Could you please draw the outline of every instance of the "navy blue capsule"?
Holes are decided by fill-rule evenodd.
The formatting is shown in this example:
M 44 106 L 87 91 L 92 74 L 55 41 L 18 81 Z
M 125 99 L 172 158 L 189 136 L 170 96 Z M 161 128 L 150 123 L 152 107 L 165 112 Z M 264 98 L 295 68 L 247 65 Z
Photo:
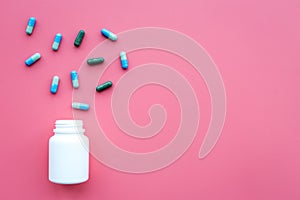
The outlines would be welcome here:
M 57 76 L 53 76 L 52 82 L 50 87 L 50 91 L 52 94 L 56 94 L 58 90 L 59 82 L 59 77 Z
M 127 69 L 128 67 L 128 60 L 126 54 L 127 53 L 123 51 L 120 53 L 121 65 L 123 69 Z
M 35 26 L 36 22 L 36 19 L 34 17 L 30 17 L 28 21 L 28 23 L 26 29 L 26 34 L 31 35 Z
M 72 108 L 80 110 L 84 110 L 85 111 L 89 110 L 89 106 L 90 108 L 89 104 L 82 103 L 78 102 L 73 102 L 72 104 Z
M 38 53 L 36 53 L 34 54 L 25 61 L 25 64 L 28 66 L 30 66 L 40 59 L 41 55 Z
M 52 49 L 55 51 L 57 51 L 60 45 L 62 38 L 62 34 L 58 33 L 57 33 L 54 39 L 54 41 L 52 45 Z
M 101 30 L 102 35 L 103 35 L 113 41 L 116 41 L 117 39 L 117 35 L 108 30 L 104 28 Z
M 77 89 L 78 87 L 79 89 L 79 85 L 78 74 L 74 69 L 72 72 L 71 70 L 71 79 L 73 88 Z

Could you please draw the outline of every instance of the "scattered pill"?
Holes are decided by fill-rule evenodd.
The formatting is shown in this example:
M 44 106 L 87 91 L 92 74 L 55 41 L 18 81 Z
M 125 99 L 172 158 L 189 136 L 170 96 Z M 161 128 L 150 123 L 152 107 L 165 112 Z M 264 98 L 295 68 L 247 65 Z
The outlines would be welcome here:
M 128 62 L 126 54 L 127 53 L 123 51 L 121 52 L 120 53 L 121 65 L 123 69 L 127 69 L 128 67 Z
M 28 21 L 28 23 L 26 29 L 26 34 L 31 35 L 35 26 L 36 22 L 36 19 L 34 17 L 30 17 Z
M 55 75 L 56 76 L 53 76 L 52 82 L 50 87 L 50 91 L 52 94 L 56 94 L 58 90 L 59 82 L 59 77 Z
M 108 81 L 104 83 L 97 86 L 96 89 L 97 92 L 100 92 L 107 89 L 113 85 L 111 81 Z
M 91 58 L 87 60 L 87 64 L 93 66 L 91 65 L 95 65 L 100 64 L 104 62 L 104 58 L 103 57 L 99 57 L 97 58 Z
M 89 110 L 89 107 L 91 107 L 87 104 L 77 102 L 73 102 L 72 104 L 72 108 L 80 110 Z
M 57 51 L 60 45 L 62 38 L 62 34 L 58 33 L 57 33 L 54 39 L 54 41 L 52 45 L 52 49 L 55 51 Z
M 85 31 L 84 30 L 80 30 L 78 33 L 76 38 L 74 42 L 74 46 L 79 47 L 81 44 L 85 34 Z
M 36 53 L 34 54 L 25 61 L 25 64 L 28 66 L 30 66 L 40 59 L 41 55 L 38 53 Z
M 74 69 L 72 72 L 71 70 L 71 79 L 73 88 L 77 89 L 78 87 L 79 89 L 79 85 L 78 74 Z
M 104 28 L 101 30 L 102 35 L 103 35 L 113 41 L 116 41 L 117 39 L 117 35 L 108 30 Z

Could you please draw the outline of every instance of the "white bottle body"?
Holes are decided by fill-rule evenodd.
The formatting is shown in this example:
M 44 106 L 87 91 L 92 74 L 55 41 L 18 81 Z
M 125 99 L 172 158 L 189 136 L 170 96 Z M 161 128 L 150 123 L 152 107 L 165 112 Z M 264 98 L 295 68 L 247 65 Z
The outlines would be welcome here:
M 61 126 L 56 124 L 56 129 L 54 129 L 54 136 L 51 137 L 49 141 L 49 181 L 60 184 L 75 184 L 82 183 L 88 180 L 89 176 L 89 142 L 88 138 L 84 134 L 84 129 L 79 126 L 74 128 L 74 126 L 70 125 L 70 121 L 80 121 L 78 120 L 58 120 L 61 121 L 68 121 L 69 125 L 65 125 Z

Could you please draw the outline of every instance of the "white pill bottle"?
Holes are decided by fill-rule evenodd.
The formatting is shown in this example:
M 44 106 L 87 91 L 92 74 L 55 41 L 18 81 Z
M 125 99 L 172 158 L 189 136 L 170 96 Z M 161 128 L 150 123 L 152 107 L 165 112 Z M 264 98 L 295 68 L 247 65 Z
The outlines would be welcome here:
M 49 141 L 49 180 L 54 183 L 61 184 L 75 184 L 82 183 L 88 180 L 89 176 L 89 139 L 84 135 L 85 129 L 83 129 L 83 122 L 80 120 L 56 120 L 54 131 L 53 129 L 54 134 Z

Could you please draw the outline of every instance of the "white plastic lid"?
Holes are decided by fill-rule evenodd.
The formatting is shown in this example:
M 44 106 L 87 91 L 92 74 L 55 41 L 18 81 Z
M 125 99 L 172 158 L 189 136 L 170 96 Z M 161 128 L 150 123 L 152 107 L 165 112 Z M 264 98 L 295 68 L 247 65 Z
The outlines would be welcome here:
M 83 125 L 83 121 L 81 120 L 56 120 L 55 125 L 69 125 L 78 124 Z
M 85 129 L 83 129 L 83 121 L 81 120 L 56 120 L 55 125 L 55 129 L 53 131 L 56 135 L 57 133 L 61 134 L 65 134 L 63 133 L 70 134 L 83 134 L 85 131 Z

